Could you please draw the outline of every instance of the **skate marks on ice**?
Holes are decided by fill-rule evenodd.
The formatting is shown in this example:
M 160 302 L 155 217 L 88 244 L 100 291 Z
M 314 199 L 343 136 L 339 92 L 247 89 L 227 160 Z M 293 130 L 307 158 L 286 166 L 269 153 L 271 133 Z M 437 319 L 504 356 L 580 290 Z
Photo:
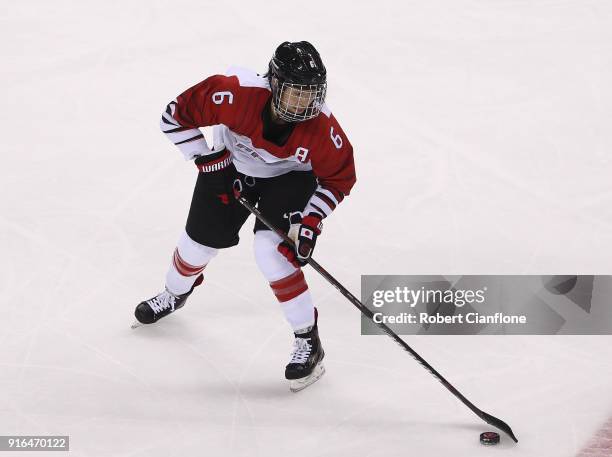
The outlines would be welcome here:
M 303 390 L 318 381 L 325 374 L 326 370 L 323 362 L 319 362 L 316 366 L 311 374 L 299 379 L 289 380 L 289 390 L 295 393 Z M 240 377 L 238 388 L 239 388 L 245 378 L 245 376 L 256 357 L 260 354 L 268 342 L 270 340 L 276 335 L 273 333 L 264 341 L 257 351 L 254 352 L 248 362 Z M 136 329 L 142 327 L 160 326 L 161 322 L 157 322 L 150 324 L 144 324 L 135 319 L 129 328 Z
M 231 422 L 229 435 L 224 438 L 228 440 L 226 444 L 231 451 L 232 456 L 238 441 L 238 427 L 244 434 L 244 429 L 255 429 L 257 423 L 253 410 L 241 390 L 242 376 L 237 383 L 233 375 L 217 361 L 198 346 L 196 341 L 190 341 L 177 333 L 178 328 L 173 325 L 173 320 L 157 322 L 153 324 L 140 324 L 135 327 L 143 327 L 133 334 L 147 337 L 147 333 L 154 331 L 158 337 L 169 340 L 173 345 L 177 345 L 204 362 L 206 366 L 211 368 L 221 379 L 222 384 L 215 383 L 209 384 L 206 390 L 202 390 L 198 395 L 213 396 L 217 397 L 228 394 L 232 404 L 231 412 L 227 410 L 227 416 Z M 251 439 L 250 446 L 255 448 L 257 454 L 261 452 L 261 447 L 257 441 L 257 435 L 253 433 L 249 435 Z M 247 425 L 238 426 L 239 418 L 246 419 Z M 248 361 L 242 372 L 246 372 L 253 363 Z M 252 360 L 262 351 L 258 349 L 252 356 Z M 267 344 L 267 340 L 262 343 L 262 348 Z M 168 316 L 169 319 L 176 318 L 178 316 Z M 240 414 L 241 409 L 245 414 Z
M 281 412 L 281 417 L 287 414 L 294 414 L 285 404 L 291 394 L 288 383 L 283 377 L 285 357 L 277 357 L 279 351 L 270 351 L 270 347 L 280 347 L 278 343 L 288 331 L 285 322 L 278 323 L 272 317 L 266 320 L 265 326 L 274 325 L 262 334 L 262 339 L 231 334 L 213 322 L 203 324 L 208 330 L 203 338 L 198 337 L 198 329 L 187 329 L 191 324 L 179 315 L 150 325 L 143 325 L 132 334 L 142 338 L 167 339 L 171 346 L 178 345 L 202 360 L 220 376 L 219 383 L 207 375 L 200 389 L 194 386 L 191 394 L 215 399 L 223 404 L 228 420 L 224 433 L 229 454 L 238 453 L 248 442 L 250 447 L 261 451 L 267 447 L 259 442 L 262 434 L 260 430 L 262 420 L 274 427 L 281 426 L 275 418 L 278 414 L 261 417 L 261 408 Z M 218 315 L 219 320 L 228 321 L 231 317 Z M 219 350 L 211 352 L 204 347 L 214 348 L 220 345 Z M 251 322 L 252 329 L 261 326 Z

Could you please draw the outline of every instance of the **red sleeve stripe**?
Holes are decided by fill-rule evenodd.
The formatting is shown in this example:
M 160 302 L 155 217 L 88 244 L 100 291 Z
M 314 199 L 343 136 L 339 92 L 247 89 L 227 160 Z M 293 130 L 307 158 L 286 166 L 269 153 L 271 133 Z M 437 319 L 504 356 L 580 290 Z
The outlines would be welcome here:
M 341 202 L 344 198 L 344 194 L 341 192 L 331 187 L 328 187 L 323 184 L 319 184 L 318 190 L 322 191 L 326 191 L 332 194 L 337 204 Z
M 290 275 L 277 281 L 270 282 L 270 285 L 279 302 L 286 302 L 300 295 L 308 290 L 303 273 L 300 268 Z
M 195 266 L 191 265 L 183 260 L 179 253 L 177 248 L 174 252 L 173 261 L 173 265 L 182 276 L 190 277 L 188 276 L 194 276 L 202 272 L 207 265 Z
M 307 206 L 308 211 L 305 210 L 304 212 L 305 214 L 309 214 L 312 212 L 311 209 L 311 208 L 315 210 L 314 212 L 320 214 L 318 215 L 322 218 L 325 218 L 326 216 L 325 212 L 320 208 L 314 204 L 313 203 L 309 203 L 308 208 Z
M 325 216 L 327 216 L 332 213 L 333 209 L 322 199 L 315 193 L 311 198 L 309 202 L 310 205 L 316 205 L 319 209 L 323 211 Z M 308 213 L 308 210 L 304 212 Z M 308 209 L 308 204 L 307 207 Z
M 329 208 L 331 208 L 332 211 L 336 208 L 337 202 L 333 199 L 327 194 L 318 190 L 315 193 L 315 195 L 325 202 Z

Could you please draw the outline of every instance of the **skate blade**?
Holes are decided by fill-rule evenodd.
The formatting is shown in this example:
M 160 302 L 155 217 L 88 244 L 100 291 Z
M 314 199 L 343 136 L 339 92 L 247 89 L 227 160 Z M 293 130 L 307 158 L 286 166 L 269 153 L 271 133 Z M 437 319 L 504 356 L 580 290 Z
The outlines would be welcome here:
M 131 324 L 131 329 L 135 329 L 144 325 L 137 320 L 133 320 L 135 321 Z
M 323 364 L 319 363 L 314 369 L 312 373 L 306 377 L 294 380 L 290 380 L 290 388 L 291 392 L 298 392 L 313 384 L 321 378 L 325 372 L 325 368 Z

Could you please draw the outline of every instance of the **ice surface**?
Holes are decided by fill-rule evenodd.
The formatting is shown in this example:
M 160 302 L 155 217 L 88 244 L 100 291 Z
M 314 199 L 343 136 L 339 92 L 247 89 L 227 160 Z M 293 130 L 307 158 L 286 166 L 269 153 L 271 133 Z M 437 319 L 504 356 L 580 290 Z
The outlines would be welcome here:
M 484 456 L 496 452 L 524 457 L 574 457 L 612 414 L 611 337 L 406 337 L 407 341 L 480 408 L 509 422 L 521 441 L 515 447 L 505 436 L 496 450 L 478 444 L 479 433 L 489 429 L 385 336 L 361 337 L 358 312 L 311 271 L 306 274 L 320 311 L 320 332 L 327 356 L 325 378 L 301 393 L 290 394 L 282 373 L 291 345 L 291 334 L 274 299 L 253 261 L 251 222 L 243 229 L 241 245 L 218 256 L 207 269 L 206 286 L 198 289 L 184 309 L 154 327 L 129 329 L 135 304 L 159 291 L 188 208 L 196 171 L 158 130 L 158 119 L 165 104 L 190 85 L 235 63 L 263 71 L 275 46 L 282 41 L 308 39 L 319 48 L 329 72 L 329 103 L 354 145 L 359 179 L 354 191 L 328 220 L 315 256 L 351 290 L 358 294 L 361 274 L 608 274 L 612 273 L 612 128 L 612 3 L 601 0 L 394 1 L 358 2 L 208 2 L 29 1 L 5 3 L 0 14 L 2 115 L 0 316 L 0 434 L 70 434 L 72 456 L 360 456 Z

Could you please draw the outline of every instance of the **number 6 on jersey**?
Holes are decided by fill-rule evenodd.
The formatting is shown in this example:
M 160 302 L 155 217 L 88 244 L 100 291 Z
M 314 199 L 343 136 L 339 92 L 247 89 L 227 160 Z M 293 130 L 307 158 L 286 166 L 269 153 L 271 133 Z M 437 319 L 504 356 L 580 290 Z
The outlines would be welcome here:
M 334 128 L 332 125 L 330 131 L 330 136 L 336 148 L 339 149 L 342 147 L 343 143 L 341 136 L 339 134 L 335 135 L 334 134 Z
M 215 92 L 212 96 L 212 100 L 215 104 L 219 105 L 223 103 L 226 96 L 227 98 L 228 96 L 228 103 L 231 104 L 233 103 L 233 96 L 232 92 L 228 91 L 218 91 L 220 92 Z

